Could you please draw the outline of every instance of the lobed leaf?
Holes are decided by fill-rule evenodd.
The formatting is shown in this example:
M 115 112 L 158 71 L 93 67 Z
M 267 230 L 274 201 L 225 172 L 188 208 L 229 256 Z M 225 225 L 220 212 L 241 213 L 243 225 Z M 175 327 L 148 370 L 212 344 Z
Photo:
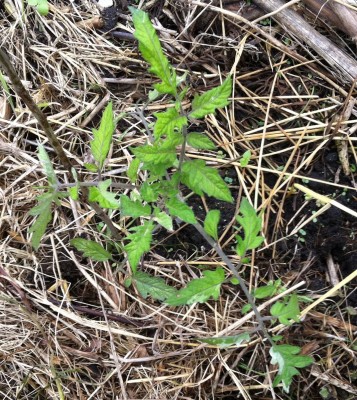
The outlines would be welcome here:
M 291 320 L 298 322 L 300 321 L 299 316 L 300 312 L 298 300 L 298 296 L 295 293 L 290 296 L 284 297 L 283 301 L 274 303 L 270 310 L 271 315 L 278 318 L 279 322 L 285 325 L 291 325 Z
M 175 295 L 177 291 L 174 287 L 168 286 L 162 278 L 152 276 L 144 272 L 138 271 L 131 277 L 135 283 L 138 290 L 142 297 L 146 299 L 149 295 L 156 300 L 163 301 L 169 297 Z
M 154 86 L 157 91 L 161 93 L 166 93 L 174 95 L 177 93 L 176 86 L 176 74 L 174 70 L 171 66 L 167 58 L 164 54 L 156 32 L 151 22 L 147 13 L 133 7 L 129 7 L 133 17 L 133 21 L 135 29 L 134 36 L 139 42 L 139 49 L 143 57 L 150 65 L 149 71 L 154 74 L 162 80 L 163 82 Z
M 219 299 L 221 285 L 225 279 L 224 268 L 219 268 L 213 271 L 203 271 L 203 277 L 201 278 L 190 281 L 186 287 L 178 291 L 176 295 L 171 296 L 166 299 L 166 304 L 173 306 L 186 305 L 197 303 L 203 303 L 209 300 L 211 297 L 215 300 Z
M 278 373 L 274 380 L 273 385 L 276 386 L 282 381 L 284 391 L 288 392 L 294 376 L 300 374 L 297 368 L 303 368 L 308 366 L 313 363 L 313 358 L 309 356 L 303 355 L 298 355 L 301 351 L 300 347 L 284 344 L 286 345 L 274 345 L 270 350 L 271 360 L 271 364 L 278 364 L 279 368 Z
M 192 103 L 192 110 L 190 114 L 189 113 L 189 118 L 202 118 L 207 115 L 215 112 L 217 108 L 221 108 L 229 104 L 229 100 L 228 99 L 231 94 L 232 90 L 232 80 L 229 76 L 223 83 L 223 84 L 210 90 L 203 94 L 195 97 Z
M 70 241 L 71 245 L 73 245 L 77 250 L 82 252 L 85 257 L 89 257 L 95 261 L 106 261 L 112 259 L 112 255 L 108 251 L 104 249 L 102 245 L 94 241 L 81 238 L 75 238 Z
M 182 166 L 182 182 L 188 186 L 195 193 L 202 196 L 204 191 L 208 195 L 220 200 L 226 201 L 231 203 L 233 200 L 229 188 L 219 174 L 217 170 L 207 166 L 206 165 L 204 160 L 194 160 L 190 161 L 184 162 Z
M 84 163 L 84 166 L 88 171 L 96 173 L 94 172 L 98 172 L 98 166 L 94 164 L 90 163 Z
M 52 214 L 51 209 L 52 203 L 58 199 L 58 194 L 55 192 L 48 192 L 37 197 L 38 204 L 29 211 L 29 215 L 38 216 L 34 224 L 30 227 L 29 232 L 32 233 L 31 244 L 36 251 L 39 247 L 42 238 L 46 231 L 47 227 L 49 223 L 52 219 Z
M 208 150 L 215 150 L 216 148 L 215 144 L 205 135 L 200 133 L 194 132 L 187 134 L 187 143 L 191 146 L 197 149 Z
M 204 223 L 204 229 L 209 236 L 213 237 L 217 242 L 218 238 L 218 225 L 220 218 L 220 211 L 218 210 L 212 210 L 207 213 Z
M 161 136 L 166 135 L 170 136 L 177 132 L 181 132 L 184 125 L 187 125 L 187 117 L 181 116 L 178 112 L 175 107 L 171 107 L 164 112 L 157 113 L 153 113 L 157 120 L 154 127 L 154 135 L 155 139 L 159 139 Z
M 111 192 L 106 191 L 111 184 L 111 179 L 108 179 L 99 183 L 98 182 L 98 187 L 89 187 L 89 194 L 88 199 L 92 202 L 97 202 L 103 208 L 113 209 L 117 209 L 120 207 L 120 203 L 116 198 L 116 194 Z
M 39 143 L 38 150 L 38 157 L 41 164 L 43 168 L 48 181 L 51 185 L 55 185 L 57 182 L 57 178 L 50 159 L 43 145 Z
M 131 182 L 134 183 L 136 180 L 140 165 L 140 160 L 137 158 L 135 158 L 130 164 L 127 171 L 127 175 Z
M 197 223 L 194 213 L 190 207 L 186 204 L 174 197 L 173 197 L 168 200 L 167 200 L 165 204 L 168 209 L 170 214 L 179 218 L 186 223 L 195 224 Z
M 154 213 L 154 217 L 153 219 L 162 226 L 169 231 L 173 231 L 173 224 L 172 219 L 168 214 L 163 211 L 160 211 L 160 209 L 156 207 L 155 206 Z
M 129 243 L 124 246 L 124 248 L 127 254 L 130 265 L 134 274 L 136 273 L 138 262 L 139 264 L 140 259 L 144 253 L 150 250 L 151 243 L 152 239 L 152 232 L 154 228 L 154 225 L 152 221 L 145 221 L 143 225 L 131 228 L 130 231 L 134 233 L 129 234 L 126 238 L 126 240 L 129 240 Z
M 100 169 L 101 169 L 108 154 L 112 140 L 112 138 L 115 128 L 114 116 L 112 106 L 112 102 L 109 102 L 103 113 L 101 120 L 99 130 L 93 129 L 94 140 L 91 141 L 90 145 L 94 159 L 96 160 Z
M 158 198 L 159 193 L 158 186 L 157 184 L 152 184 L 151 186 L 148 182 L 144 182 L 141 187 L 140 190 L 140 194 L 143 200 L 147 202 L 153 202 L 157 200 Z
M 151 215 L 151 207 L 148 205 L 144 205 L 139 201 L 135 201 L 131 200 L 128 196 L 124 195 L 120 195 L 120 204 L 121 212 L 123 216 L 130 216 L 134 218 L 149 216 Z
M 259 287 L 254 291 L 254 297 L 257 299 L 262 299 L 274 296 L 280 289 L 281 287 L 281 279 L 279 279 L 275 281 L 269 281 L 267 285 Z
M 134 148 L 131 148 L 132 151 L 136 156 L 139 160 L 145 163 L 149 163 L 155 165 L 160 164 L 167 165 L 168 168 L 173 165 L 176 159 L 176 148 L 171 143 L 167 143 L 157 143 L 153 145 L 146 145 Z
M 30 209 L 29 214 L 30 215 L 34 216 L 43 214 L 46 210 L 52 203 L 55 199 L 56 197 L 56 193 L 54 192 L 46 192 L 36 197 L 37 202 L 37 205 Z
M 243 198 L 240 207 L 240 212 L 243 216 L 237 216 L 236 218 L 240 225 L 242 226 L 244 234 L 244 240 L 241 236 L 237 236 L 237 254 L 242 257 L 244 256 L 247 250 L 251 250 L 257 248 L 264 241 L 263 237 L 258 235 L 261 229 L 262 222 L 262 218 L 256 215 L 256 211 L 246 198 Z

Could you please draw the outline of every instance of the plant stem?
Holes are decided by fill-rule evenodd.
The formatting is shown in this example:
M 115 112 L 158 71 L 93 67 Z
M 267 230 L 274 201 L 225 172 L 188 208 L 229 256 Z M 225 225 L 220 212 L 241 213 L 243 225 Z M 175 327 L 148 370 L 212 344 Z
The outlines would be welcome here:
M 23 85 L 19 77 L 10 61 L 6 52 L 2 49 L 0 49 L 0 63 L 8 76 L 13 86 L 13 88 L 16 93 L 23 101 L 32 113 L 37 120 L 39 124 L 42 128 L 49 142 L 54 149 L 64 167 L 71 173 L 72 164 L 65 153 L 61 144 L 60 143 L 43 112 L 39 109 L 29 93 Z
M 129 189 L 134 189 L 138 187 L 135 185 L 120 183 L 111 183 L 110 187 L 116 188 Z M 83 188 L 86 187 L 90 187 L 99 186 L 97 185 L 103 181 L 89 181 L 87 182 L 78 182 L 78 185 Z M 70 183 L 60 184 L 60 182 L 57 186 L 58 191 L 59 190 L 63 189 L 77 186 L 77 183 Z
M 183 125 L 182 130 L 183 141 L 180 153 L 179 159 L 178 172 L 181 172 L 182 165 L 185 157 L 186 146 L 187 140 L 187 125 Z
M 246 284 L 240 275 L 237 269 L 233 264 L 225 253 L 216 241 L 209 236 L 205 231 L 203 227 L 198 223 L 193 225 L 200 234 L 210 245 L 217 253 L 233 274 L 238 280 L 239 284 L 249 303 L 251 305 L 259 326 L 259 328 L 271 345 L 273 346 L 275 345 L 273 341 L 264 324 L 264 320 L 256 306 L 254 300 L 251 295 Z M 242 264 L 240 262 L 239 266 Z

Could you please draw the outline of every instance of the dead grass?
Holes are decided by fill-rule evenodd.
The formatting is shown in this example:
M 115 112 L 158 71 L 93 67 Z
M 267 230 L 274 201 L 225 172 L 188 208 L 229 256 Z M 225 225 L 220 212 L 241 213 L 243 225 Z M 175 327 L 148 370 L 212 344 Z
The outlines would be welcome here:
M 64 199 L 54 213 L 54 220 L 38 252 L 32 252 L 28 230 L 34 220 L 28 213 L 45 180 L 36 156 L 37 142 L 47 143 L 35 119 L 10 88 L 11 97 L 7 98 L 6 87 L 1 88 L 0 151 L 1 212 L 0 301 L 0 391 L 2 399 L 287 399 L 281 389 L 271 387 L 276 370 L 270 365 L 267 347 L 260 338 L 253 336 L 249 344 L 223 350 L 198 343 L 195 338 L 231 334 L 254 328 L 254 315 L 242 316 L 241 309 L 246 302 L 235 285 L 224 285 L 220 301 L 180 308 L 170 308 L 139 296 L 132 287 L 127 289 L 123 283 L 129 266 L 119 258 L 114 265 L 83 260 L 68 243 L 71 238 L 80 235 L 99 241 L 106 240 L 106 231 L 87 204 Z M 315 191 L 342 199 L 343 193 L 350 199 L 347 206 L 356 211 L 355 172 L 342 171 L 336 158 L 329 164 L 323 160 L 332 154 L 348 154 L 348 165 L 357 165 L 356 148 L 357 110 L 353 104 L 348 115 L 345 110 L 356 95 L 356 89 L 341 85 L 331 70 L 325 70 L 321 61 L 278 26 L 260 26 L 265 35 L 231 16 L 194 6 L 185 1 L 167 1 L 155 21 L 168 56 L 180 71 L 189 71 L 190 95 L 216 85 L 225 74 L 233 73 L 235 86 L 231 105 L 216 115 L 209 116 L 201 126 L 222 151 L 221 155 L 189 149 L 189 157 L 203 159 L 221 169 L 235 171 L 232 187 L 236 194 L 238 208 L 242 196 L 249 197 L 258 210 L 264 209 L 265 246 L 253 255 L 251 264 L 242 271 L 252 289 L 279 277 L 288 287 L 315 300 L 312 306 L 303 305 L 304 322 L 288 327 L 279 326 L 271 331 L 284 336 L 286 342 L 302 346 L 305 353 L 313 355 L 316 362 L 313 368 L 304 370 L 292 388 L 291 399 L 317 399 L 319 390 L 326 388 L 333 398 L 353 399 L 356 395 L 356 322 L 353 312 L 356 297 L 353 269 L 339 270 L 334 246 L 324 247 L 323 228 L 314 229 L 305 243 L 302 232 L 327 215 L 328 209 L 306 200 L 293 189 L 293 184 L 312 182 Z M 8 53 L 21 79 L 37 103 L 41 104 L 67 154 L 79 169 L 88 160 L 91 129 L 96 126 L 107 100 L 111 97 L 117 114 L 126 113 L 118 126 L 106 171 L 116 183 L 127 183 L 125 172 L 132 159 L 129 147 L 145 142 L 147 133 L 141 119 L 135 113 L 146 100 L 152 81 L 133 41 L 117 41 L 99 32 L 84 30 L 78 23 L 99 14 L 91 1 L 74 2 L 70 8 L 61 0 L 52 1 L 49 18 L 42 18 L 28 6 L 22 13 L 22 1 L 13 0 L 13 15 L 1 10 L 1 45 Z M 180 287 L 200 274 L 197 265 L 221 265 L 219 258 L 206 248 L 194 252 L 188 244 L 185 256 L 167 257 L 153 248 L 141 268 Z M 234 240 L 232 213 L 219 241 L 229 253 Z M 269 41 L 269 36 L 283 42 L 305 57 L 307 61 L 298 61 Z M 115 211 L 109 217 L 124 235 L 132 222 Z M 344 224 L 336 235 L 356 235 L 356 221 L 343 219 Z M 152 113 L 167 107 L 164 99 L 147 106 L 148 123 L 153 121 Z M 65 182 L 66 175 L 51 148 L 46 146 L 60 177 Z M 334 179 L 329 181 L 315 170 L 316 164 L 332 169 Z M 332 281 L 327 271 L 325 252 L 330 254 L 337 281 Z M 253 154 L 247 168 L 240 167 L 239 159 L 247 149 Z M 355 242 L 346 243 L 345 257 L 357 254 Z M 162 5 L 160 1 L 152 1 L 145 6 L 155 15 Z M 121 17 L 118 28 L 132 33 L 131 23 Z M 338 33 L 330 29 L 328 33 L 332 40 L 343 41 Z M 265 302 L 260 308 L 267 311 L 271 302 Z

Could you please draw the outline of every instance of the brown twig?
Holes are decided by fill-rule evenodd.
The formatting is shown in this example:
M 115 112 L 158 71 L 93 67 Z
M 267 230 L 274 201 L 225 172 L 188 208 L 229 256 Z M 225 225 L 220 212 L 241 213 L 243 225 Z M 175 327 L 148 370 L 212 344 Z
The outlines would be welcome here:
M 29 93 L 23 85 L 19 77 L 10 61 L 8 56 L 4 50 L 0 48 L 0 64 L 8 76 L 13 86 L 13 88 L 16 93 L 23 101 L 35 117 L 42 128 L 49 142 L 54 149 L 64 167 L 71 173 L 72 164 L 65 153 L 59 141 L 49 123 L 46 117 L 36 104 L 33 99 Z

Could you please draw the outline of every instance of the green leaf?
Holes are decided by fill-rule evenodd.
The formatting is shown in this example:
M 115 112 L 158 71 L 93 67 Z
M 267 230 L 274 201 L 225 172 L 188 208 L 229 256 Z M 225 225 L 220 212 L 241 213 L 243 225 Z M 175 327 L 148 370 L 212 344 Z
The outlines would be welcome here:
M 191 208 L 186 204 L 174 197 L 173 197 L 168 200 L 165 204 L 168 209 L 170 214 L 179 218 L 186 223 L 194 224 L 198 223 L 193 212 Z
M 172 219 L 168 214 L 163 211 L 160 211 L 160 209 L 155 207 L 154 212 L 154 217 L 153 219 L 162 226 L 169 231 L 172 231 L 173 229 L 173 224 Z
M 156 184 L 154 185 L 150 185 L 148 182 L 144 182 L 141 187 L 140 190 L 140 194 L 143 200 L 147 202 L 153 202 L 157 200 L 158 196 L 158 189 Z
M 200 133 L 194 132 L 187 134 L 187 143 L 191 146 L 197 149 L 208 150 L 215 150 L 216 148 L 215 144 L 205 135 Z
M 42 238 L 45 233 L 47 226 L 52 219 L 51 207 L 52 203 L 58 199 L 58 194 L 55 192 L 47 192 L 37 197 L 38 204 L 29 211 L 29 214 L 33 216 L 38 216 L 34 224 L 30 227 L 29 231 L 32 235 L 31 242 L 34 249 L 37 250 L 39 247 Z
M 251 304 L 246 304 L 242 307 L 241 311 L 242 315 L 244 315 L 248 313 L 252 308 Z
M 163 112 L 157 113 L 153 113 L 157 120 L 154 127 L 154 135 L 155 139 L 159 139 L 162 135 L 172 136 L 176 131 L 181 132 L 184 125 L 187 125 L 187 117 L 180 115 L 176 109 L 176 108 L 172 107 Z
M 202 196 L 204 191 L 208 195 L 216 198 L 217 199 L 229 202 L 234 202 L 228 187 L 224 181 L 220 176 L 217 170 L 207 166 L 206 165 L 204 160 L 194 160 L 190 161 L 184 162 L 182 166 L 182 182 L 188 186 L 192 191 L 201 196 Z
M 245 152 L 240 160 L 240 163 L 241 167 L 246 167 L 248 164 L 250 160 L 251 156 L 251 151 L 249 150 Z
M 255 289 L 254 293 L 254 297 L 257 299 L 265 299 L 268 297 L 272 297 L 276 293 L 276 289 L 272 283 L 273 282 L 269 282 L 268 285 L 259 287 L 260 288 Z
M 79 193 L 78 190 L 79 186 L 76 186 L 68 188 L 68 192 L 70 196 L 73 200 L 77 201 L 79 197 Z
M 180 172 L 176 172 L 171 175 L 170 180 L 166 180 L 164 179 L 159 182 L 157 182 L 159 192 L 165 199 L 177 196 L 179 192 L 178 187 L 180 183 Z
M 124 286 L 127 288 L 130 288 L 131 284 L 132 286 L 133 278 L 131 277 L 127 277 L 126 279 L 125 277 L 123 284 L 124 282 Z
M 169 297 L 175 295 L 177 291 L 174 287 L 168 286 L 162 278 L 152 276 L 144 272 L 138 271 L 133 275 L 133 280 L 135 283 L 138 290 L 142 297 L 146 298 L 150 295 L 153 299 L 161 301 L 165 300 Z
M 116 198 L 116 194 L 107 191 L 107 189 L 112 183 L 111 179 L 108 179 L 99 183 L 98 182 L 98 187 L 89 187 L 89 194 L 88 199 L 92 202 L 98 202 L 102 208 L 117 209 L 120 207 L 120 203 Z
M 93 172 L 98 172 L 98 168 L 95 164 L 89 163 L 84 163 L 84 166 L 88 171 Z
M 112 259 L 112 255 L 106 250 L 98 243 L 94 241 L 80 238 L 75 238 L 70 241 L 71 245 L 75 247 L 77 250 L 82 252 L 84 257 L 88 257 L 96 261 L 106 261 Z
M 298 355 L 301 351 L 300 347 L 284 344 L 286 345 L 274 345 L 270 350 L 271 360 L 271 364 L 278 364 L 279 367 L 278 374 L 275 378 L 273 383 L 274 387 L 278 385 L 281 381 L 284 389 L 288 394 L 293 377 L 300 374 L 297 368 L 303 368 L 311 365 L 314 361 L 312 357 L 304 355 Z
M 70 196 L 73 200 L 77 201 L 79 197 L 79 192 L 80 186 L 78 180 L 78 176 L 76 170 L 73 168 L 71 168 L 72 174 L 75 180 L 76 186 L 68 188 L 68 191 Z
M 157 99 L 160 95 L 160 94 L 156 89 L 152 89 L 154 90 L 149 91 L 148 98 L 150 102 L 150 103 Z
M 143 170 L 146 170 L 150 172 L 150 174 L 148 178 L 148 182 L 152 182 L 158 179 L 162 179 L 163 176 L 167 174 L 167 169 L 171 167 L 173 165 L 167 164 L 162 164 L 144 163 L 142 167 Z
M 216 300 L 219 298 L 221 285 L 225 279 L 224 268 L 219 268 L 213 271 L 203 271 L 204 277 L 190 281 L 186 287 L 178 291 L 176 295 L 167 298 L 166 303 L 167 304 L 172 306 L 187 305 L 195 303 L 203 303 L 209 300 L 211 297 Z
M 238 285 L 239 283 L 239 279 L 235 277 L 233 277 L 230 279 L 230 283 L 232 283 L 234 285 Z
M 270 311 L 271 315 L 278 318 L 280 323 L 287 325 L 291 325 L 290 319 L 296 321 L 294 322 L 299 322 L 299 315 L 300 313 L 298 301 L 298 297 L 295 293 L 290 296 L 286 296 L 282 302 L 277 302 L 271 307 Z
M 174 95 L 177 93 L 176 86 L 176 74 L 163 52 L 156 32 L 149 18 L 148 14 L 141 10 L 129 7 L 131 13 L 132 13 L 135 30 L 134 35 L 139 42 L 139 49 L 143 57 L 150 65 L 149 71 L 154 74 L 162 80 L 162 83 L 154 85 L 156 90 L 161 93 L 168 93 Z
M 127 253 L 128 259 L 133 273 L 136 273 L 138 262 L 139 264 L 140 259 L 144 253 L 150 250 L 151 243 L 152 239 L 152 233 L 154 226 L 153 221 L 145 221 L 143 225 L 131 228 L 130 231 L 135 233 L 131 233 L 125 238 L 130 242 L 123 247 Z
M 32 6 L 36 6 L 37 9 L 40 14 L 41 15 L 45 16 L 48 14 L 49 10 L 49 6 L 47 0 L 27 0 L 28 4 Z
M 217 108 L 221 108 L 229 104 L 229 100 L 228 99 L 231 94 L 232 90 L 232 80 L 229 76 L 223 83 L 223 84 L 210 90 L 203 94 L 195 97 L 192 103 L 192 110 L 188 117 L 193 118 L 202 118 L 207 115 L 215 112 Z
M 40 15 L 45 16 L 49 13 L 49 5 L 47 1 L 48 0 L 39 0 L 38 2 L 37 9 Z
M 270 281 L 267 285 L 257 288 L 254 292 L 254 297 L 257 299 L 263 299 L 265 298 L 274 296 L 280 289 L 281 285 L 281 279 L 279 279 L 275 281 Z
M 266 298 L 271 297 L 276 293 L 276 289 L 272 284 L 268 284 L 268 285 L 257 288 L 254 292 L 254 297 L 258 299 L 262 299 Z
M 112 102 L 109 102 L 103 113 L 101 120 L 99 130 L 93 129 L 94 138 L 90 144 L 93 156 L 99 165 L 99 169 L 101 169 L 109 151 L 112 140 L 112 136 L 114 132 L 115 128 L 114 117 L 112 106 Z
M 38 150 L 38 157 L 41 164 L 43 168 L 48 181 L 51 185 L 55 185 L 57 182 L 56 175 L 49 157 L 43 145 L 39 143 Z
M 242 257 L 244 256 L 247 250 L 251 250 L 257 248 L 264 240 L 264 238 L 258 235 L 261 229 L 262 222 L 262 218 L 256 215 L 256 211 L 246 198 L 243 198 L 240 207 L 240 212 L 242 216 L 237 215 L 236 219 L 242 227 L 244 232 L 244 239 L 240 236 L 236 237 L 238 243 L 237 246 L 237 254 Z
M 218 210 L 212 210 L 207 213 L 204 223 L 204 229 L 209 236 L 213 237 L 217 242 L 218 238 L 218 225 L 220 218 L 220 211 Z
M 245 332 L 245 333 L 240 334 L 231 336 L 227 336 L 207 338 L 197 338 L 198 341 L 212 345 L 218 346 L 220 348 L 224 348 L 222 349 L 232 346 L 239 346 L 243 341 L 247 341 L 251 340 L 249 334 Z
M 131 200 L 128 196 L 124 195 L 120 195 L 120 204 L 121 212 L 123 216 L 130 216 L 134 218 L 149 216 L 151 215 L 151 207 L 148 205 L 144 205 L 139 201 L 135 201 Z
M 132 183 L 133 183 L 136 181 L 139 168 L 140 164 L 140 160 L 137 158 L 135 158 L 130 164 L 127 171 L 127 175 Z
M 167 143 L 157 143 L 153 145 L 146 145 L 135 148 L 131 148 L 132 151 L 137 157 L 141 161 L 145 163 L 149 163 L 155 165 L 160 164 L 167 165 L 167 168 L 173 165 L 176 159 L 176 148 L 171 143 Z

